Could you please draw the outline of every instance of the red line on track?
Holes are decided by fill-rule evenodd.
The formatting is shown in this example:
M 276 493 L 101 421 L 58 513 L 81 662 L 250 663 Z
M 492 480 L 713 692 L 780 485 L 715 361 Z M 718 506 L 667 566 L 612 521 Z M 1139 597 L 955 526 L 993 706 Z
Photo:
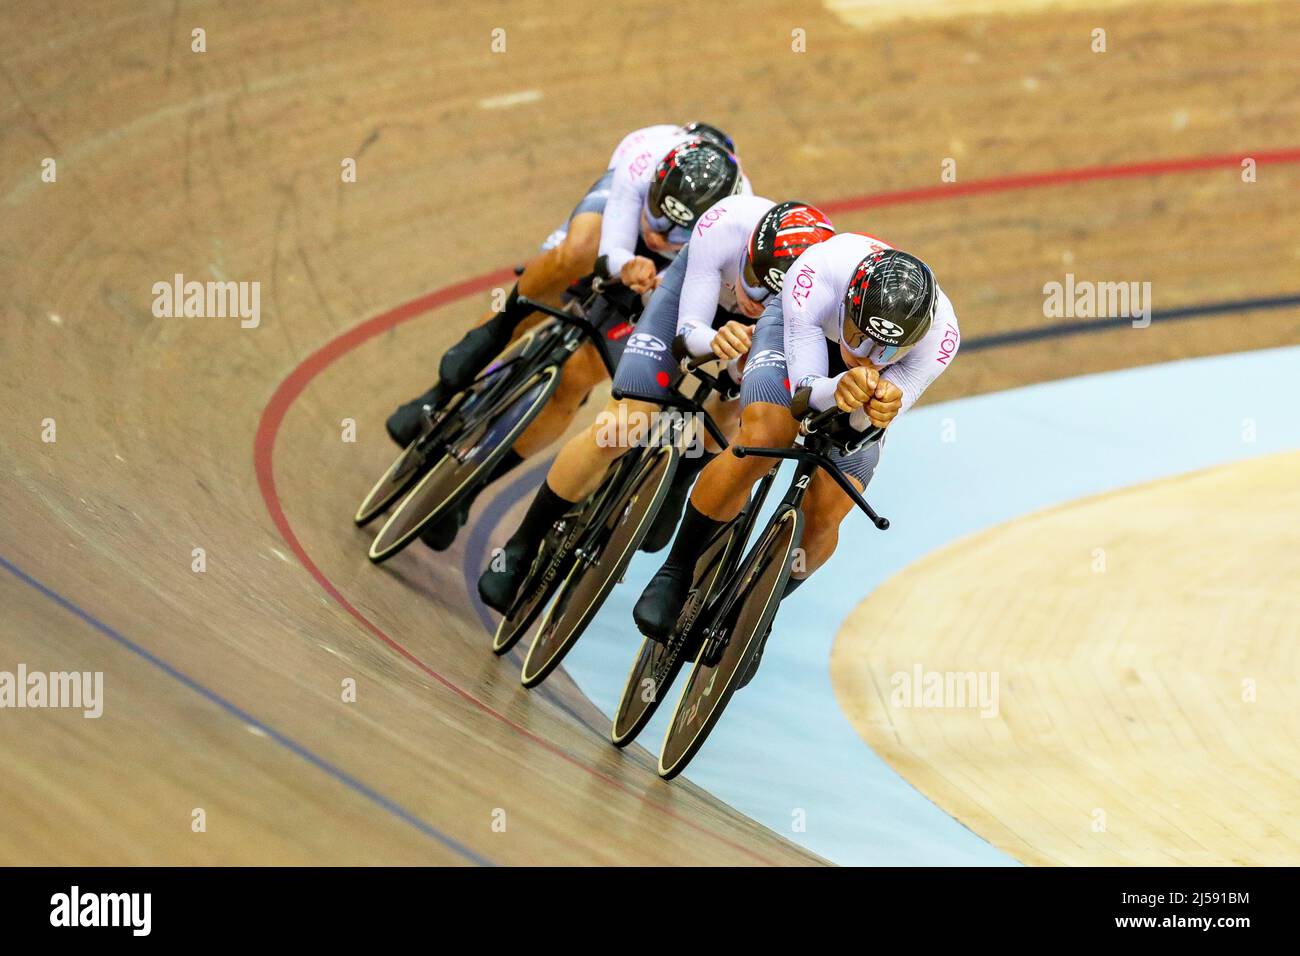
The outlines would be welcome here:
M 311 381 L 331 364 L 374 337 L 402 323 L 513 279 L 511 269 L 500 269 L 441 288 L 374 317 L 327 342 L 297 365 L 276 389 L 261 416 L 254 440 L 254 463 L 260 490 L 270 517 L 290 550 L 328 595 L 370 633 L 444 687 L 559 758 L 627 794 L 636 795 L 630 787 L 584 763 L 546 739 L 515 722 L 429 666 L 359 611 L 322 572 L 302 545 L 285 514 L 275 483 L 273 458 L 276 439 L 287 412 Z M 1080 168 L 1018 175 L 872 194 L 818 204 L 826 212 L 846 212 L 879 207 L 1111 179 L 1181 173 L 1239 166 L 1244 158 L 1253 158 L 1258 166 L 1300 163 L 1300 148 Z M 651 802 L 647 805 L 762 862 L 775 863 L 740 844 L 709 831 L 690 818 Z
M 285 513 L 275 485 L 273 457 L 275 441 L 287 411 L 314 378 L 335 361 L 372 338 L 416 316 L 486 290 L 513 277 L 513 270 L 501 269 L 430 293 L 371 319 L 326 343 L 300 363 L 276 390 L 261 417 L 254 441 L 254 460 L 259 486 L 270 516 L 288 547 L 325 592 L 363 627 L 392 650 L 447 689 L 561 759 L 629 795 L 637 796 L 630 787 L 586 764 L 549 741 L 507 717 L 430 666 L 378 626 L 352 604 L 314 562 L 295 533 Z M 646 805 L 763 863 L 776 866 L 775 862 L 743 845 L 708 830 L 697 821 L 649 801 Z
M 1300 163 L 1300 148 L 1280 150 L 1238 153 L 1106 166 L 1096 166 L 951 183 L 860 196 L 819 204 L 819 208 L 828 213 L 844 212 L 990 193 L 997 193 L 1086 182 L 1199 171 L 1221 168 L 1240 168 L 1242 160 L 1252 158 L 1258 166 Z

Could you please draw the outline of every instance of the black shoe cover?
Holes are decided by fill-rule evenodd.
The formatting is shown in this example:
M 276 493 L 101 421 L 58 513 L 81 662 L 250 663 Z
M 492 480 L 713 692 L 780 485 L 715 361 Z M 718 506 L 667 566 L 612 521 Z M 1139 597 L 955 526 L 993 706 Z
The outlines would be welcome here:
M 642 634 L 651 639 L 663 643 L 670 637 L 685 604 L 691 585 L 689 572 L 683 573 L 669 566 L 659 570 L 646 587 L 634 608 L 633 615 L 638 628 Z
M 502 614 L 507 612 L 514 600 L 519 587 L 527 573 L 535 552 L 530 552 L 525 543 L 512 538 L 501 553 L 493 556 L 488 567 L 479 578 L 478 585 L 479 596 L 486 605 Z

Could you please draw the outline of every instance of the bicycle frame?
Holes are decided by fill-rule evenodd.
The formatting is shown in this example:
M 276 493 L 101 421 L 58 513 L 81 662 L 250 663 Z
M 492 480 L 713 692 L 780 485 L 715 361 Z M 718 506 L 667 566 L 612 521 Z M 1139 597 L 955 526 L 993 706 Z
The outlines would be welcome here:
M 706 358 L 703 362 L 685 362 L 685 373 L 694 377 L 701 384 L 695 394 L 688 398 L 680 392 L 680 381 L 672 386 L 668 395 L 656 397 L 643 397 L 617 390 L 612 391 L 616 400 L 628 398 L 682 411 L 701 418 L 706 430 L 723 450 L 729 445 L 720 427 L 704 408 L 704 403 L 713 392 L 727 393 L 728 388 L 719 378 L 703 371 L 699 366 L 711 360 Z M 644 458 L 631 454 L 629 448 L 617 460 L 617 470 L 613 479 L 602 482 L 602 490 L 607 492 L 606 498 L 595 511 L 587 533 L 576 548 L 581 552 L 609 516 L 609 510 L 620 497 L 617 492 L 622 487 L 628 476 Z M 598 555 L 593 551 L 578 556 L 592 564 Z M 663 441 L 665 430 L 661 429 L 654 433 L 653 441 L 657 444 Z M 679 435 L 672 440 L 680 442 L 684 439 Z M 674 424 L 668 427 L 674 431 L 678 427 Z
M 878 515 L 844 473 L 827 454 L 836 443 L 827 435 L 821 431 L 819 426 L 829 420 L 825 412 L 805 422 L 802 432 L 804 439 L 802 444 L 787 448 L 762 448 L 735 446 L 732 450 L 737 457 L 751 456 L 794 461 L 798 463 L 794 480 L 782 501 L 782 506 L 800 508 L 813 474 L 819 469 L 824 470 L 879 530 L 887 530 L 890 525 L 888 519 Z M 884 429 L 874 428 L 862 434 L 862 439 L 850 445 L 840 446 L 847 450 L 855 450 L 872 441 L 879 441 Z M 841 414 L 838 409 L 832 409 L 834 413 Z
M 820 428 L 842 412 L 836 408 L 804 420 L 801 425 L 802 444 L 784 448 L 733 446 L 732 452 L 739 457 L 761 457 L 776 460 L 792 460 L 797 462 L 795 476 L 777 508 L 777 516 L 792 509 L 800 509 L 813 475 L 820 469 L 826 471 L 859 509 L 863 511 L 879 530 L 888 530 L 889 521 L 875 512 L 827 453 L 837 445 L 847 451 L 854 450 L 871 441 L 879 440 L 884 430 L 875 427 L 863 433 L 861 438 L 850 444 L 836 442 Z M 734 599 L 737 576 L 748 559 L 748 552 L 728 574 L 728 579 L 703 614 L 713 618 Z M 710 645 L 718 640 L 707 630 L 704 653 L 710 655 Z M 770 484 L 775 476 L 775 468 L 762 479 Z M 711 656 L 716 656 L 718 649 L 714 647 Z M 773 526 L 770 522 L 763 534 Z
M 724 555 L 720 555 L 718 560 L 723 562 L 721 571 L 708 599 L 699 603 L 684 628 L 680 628 L 674 639 L 682 641 L 683 645 L 690 640 L 696 624 L 701 620 L 709 617 L 717 604 L 728 592 L 747 552 L 745 548 L 775 479 L 777 471 L 775 467 L 759 480 L 756 490 L 746 503 L 738 517 L 741 526 L 733 531 L 736 535 L 736 544 Z M 706 544 L 704 551 L 715 544 L 720 536 L 733 532 L 732 524 L 728 523 L 719 528 Z
M 548 364 L 553 351 L 560 342 L 548 343 L 544 341 L 537 343 L 530 343 L 518 354 L 498 365 L 490 366 L 478 375 L 472 384 L 454 395 L 445 406 L 434 411 L 436 416 L 429 419 L 430 426 L 417 440 L 420 452 L 426 456 L 441 443 L 440 451 L 444 454 L 450 451 L 444 427 L 456 414 L 481 406 L 489 406 L 512 387 Z M 466 398 L 470 388 L 480 383 L 490 375 L 495 379 L 484 391 L 470 399 Z M 522 365 L 526 371 L 523 375 L 505 374 L 508 370 Z
M 572 354 L 576 349 L 584 337 L 594 344 L 603 363 L 612 377 L 614 366 L 605 343 L 592 324 L 583 317 L 521 296 L 520 303 L 557 320 L 566 329 L 558 334 L 553 342 L 541 342 L 536 349 L 530 347 L 500 365 L 488 368 L 474 380 L 480 381 L 489 374 L 496 378 L 496 382 L 475 399 L 474 405 L 489 404 L 519 380 L 525 378 L 557 359 L 557 350 Z M 444 409 L 421 439 L 420 451 L 426 455 L 441 442 L 444 455 L 450 450 L 441 426 L 465 403 L 459 399 L 456 404 Z M 509 369 L 522 364 L 525 370 L 523 374 L 502 374 Z M 600 290 L 596 289 L 588 302 L 600 295 Z
M 591 567 L 599 560 L 604 546 L 603 530 L 613 510 L 623 502 L 625 488 L 631 477 L 647 459 L 647 455 L 628 448 L 612 464 L 597 490 L 578 509 L 584 523 L 582 527 L 563 531 L 558 546 L 547 556 L 544 566 L 534 563 L 507 615 L 512 616 L 524 603 L 536 595 L 531 585 L 540 569 L 545 573 L 571 556 Z M 699 367 L 713 360 L 708 357 L 702 360 L 682 361 L 683 372 L 699 381 L 699 389 L 689 398 L 680 392 L 681 380 L 674 384 L 667 396 L 643 397 L 614 391 L 615 399 L 626 397 L 681 410 L 702 417 L 706 429 L 724 449 L 728 443 L 721 429 L 702 405 L 714 391 L 729 392 L 729 386 Z M 662 448 L 665 435 L 672 434 L 671 442 L 681 448 L 684 439 L 675 421 L 668 429 L 658 428 L 651 433 L 653 449 Z M 563 313 L 556 317 L 594 337 L 594 328 L 574 316 Z M 608 361 L 603 342 L 596 337 L 602 356 Z M 546 307 L 547 315 L 560 312 Z
M 569 327 L 575 329 L 595 346 L 601 360 L 610 376 L 614 375 L 615 365 L 603 340 L 596 328 L 583 316 L 576 316 L 568 311 L 550 306 L 522 296 L 517 301 L 522 305 L 552 317 Z

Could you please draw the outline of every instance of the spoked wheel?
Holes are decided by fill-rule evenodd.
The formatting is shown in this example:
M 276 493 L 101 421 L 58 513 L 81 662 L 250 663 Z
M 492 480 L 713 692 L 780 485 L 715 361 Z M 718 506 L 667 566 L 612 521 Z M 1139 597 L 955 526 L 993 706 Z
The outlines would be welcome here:
M 733 563 L 732 551 L 743 546 L 743 532 L 747 525 L 739 516 L 708 547 L 697 562 L 692 587 L 673 633 L 667 642 L 660 642 L 644 638 L 630 672 L 611 729 L 611 741 L 620 748 L 632 742 L 649 721 L 685 663 L 692 659 L 697 648 L 699 615 L 724 580 L 727 567 Z
M 677 451 L 672 445 L 663 445 L 646 454 L 605 519 L 590 554 L 576 554 L 572 567 L 534 638 L 521 672 L 522 686 L 533 688 L 553 671 L 582 634 L 619 580 L 648 532 L 668 491 L 677 466 Z
M 775 615 L 802 532 L 803 515 L 793 507 L 777 517 L 747 557 L 729 592 L 723 596 L 705 634 L 706 640 L 680 698 L 663 743 L 658 769 L 661 777 L 669 780 L 680 773 L 702 746 L 729 701 Z M 718 646 L 721 653 L 711 653 Z
M 485 478 L 542 409 L 557 387 L 559 367 L 552 365 L 542 369 L 503 398 L 483 409 L 469 412 L 461 427 L 441 440 L 446 450 L 398 504 L 378 533 L 369 551 L 371 562 L 380 563 L 400 551 L 430 525 L 458 505 L 479 481 Z
M 356 525 L 362 528 L 381 514 L 410 488 L 436 459 L 439 447 L 437 435 L 433 434 L 454 421 L 453 416 L 469 413 L 476 403 L 501 383 L 498 371 L 507 363 L 521 356 L 537 336 L 534 330 L 507 346 L 475 382 L 448 400 L 445 408 L 436 412 L 432 430 L 427 430 L 401 452 L 364 498 L 354 517 Z

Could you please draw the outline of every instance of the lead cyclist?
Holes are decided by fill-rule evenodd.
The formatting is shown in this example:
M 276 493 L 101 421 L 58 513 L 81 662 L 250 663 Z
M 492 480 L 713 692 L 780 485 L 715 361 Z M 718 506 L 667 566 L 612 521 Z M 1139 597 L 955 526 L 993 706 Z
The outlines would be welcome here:
M 847 232 L 806 250 L 787 272 L 780 298 L 769 304 L 758 321 L 743 379 L 738 444 L 757 447 L 788 447 L 797 439 L 798 425 L 789 410 L 793 393 L 807 387 L 811 409 L 821 411 L 838 405 L 859 432 L 872 425 L 885 428 L 912 405 L 951 363 L 960 345 L 960 331 L 952 305 L 923 261 L 874 237 Z M 697 480 L 667 560 L 647 585 L 634 609 L 634 619 L 643 635 L 662 642 L 671 634 L 688 595 L 695 563 L 714 534 L 741 511 L 755 482 L 773 466 L 770 459 L 721 454 L 704 469 Z M 854 504 L 829 476 L 819 471 L 811 482 L 804 503 L 803 555 L 782 598 L 789 595 L 834 553 L 841 523 Z M 835 458 L 857 489 L 864 490 L 874 474 L 884 443 L 883 438 Z

